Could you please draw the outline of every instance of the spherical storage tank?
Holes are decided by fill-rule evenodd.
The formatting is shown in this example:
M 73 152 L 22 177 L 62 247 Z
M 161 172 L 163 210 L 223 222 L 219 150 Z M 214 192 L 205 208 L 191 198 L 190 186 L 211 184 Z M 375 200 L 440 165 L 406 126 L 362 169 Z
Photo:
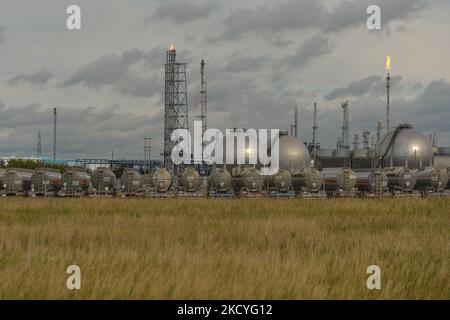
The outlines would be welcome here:
M 306 167 L 309 167 L 310 160 L 310 156 L 309 152 L 307 148 L 302 141 L 294 137 L 286 135 L 284 135 L 279 138 L 279 167 L 287 170 L 292 173 L 297 171 L 302 170 Z
M 291 136 L 285 135 L 281 135 L 279 139 L 279 167 L 287 170 L 291 172 L 297 171 L 309 166 L 310 160 L 310 155 L 308 149 L 301 140 Z M 227 163 L 227 169 L 230 171 L 237 166 L 237 154 L 245 154 L 245 163 L 241 164 L 255 164 L 249 162 L 249 158 L 254 155 L 258 159 L 257 168 L 260 167 L 259 151 L 260 145 L 258 139 L 256 139 L 258 146 L 258 150 L 253 150 L 248 144 L 249 139 L 246 140 L 245 150 L 238 150 L 237 145 L 237 138 L 234 138 L 234 163 Z M 226 158 L 227 144 L 230 140 L 231 135 L 226 135 L 223 140 L 223 161 L 226 162 Z M 240 135 L 238 134 L 244 135 L 249 133 L 244 130 L 238 130 L 233 134 Z M 267 152 L 271 154 L 272 147 Z
M 423 168 L 432 164 L 433 155 L 432 146 L 429 140 L 424 135 L 417 131 L 409 124 L 403 124 L 385 134 L 377 146 L 377 157 L 384 160 L 384 167 L 392 166 L 395 167 L 404 167 L 406 163 L 409 169 L 418 169 L 422 163 Z

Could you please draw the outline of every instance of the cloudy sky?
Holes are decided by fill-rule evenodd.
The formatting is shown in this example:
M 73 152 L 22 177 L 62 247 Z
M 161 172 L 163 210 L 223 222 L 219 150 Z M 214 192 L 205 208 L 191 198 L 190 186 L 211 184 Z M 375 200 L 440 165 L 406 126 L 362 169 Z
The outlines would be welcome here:
M 341 102 L 350 100 L 351 136 L 368 130 L 375 136 L 377 122 L 385 119 L 384 66 L 386 54 L 393 56 L 392 123 L 409 122 L 426 135 L 437 131 L 440 145 L 450 145 L 450 0 L 282 0 L 278 1 L 258 0 L 237 1 L 191 0 L 187 1 L 149 0 L 35 0 L 0 0 L 0 155 L 35 155 L 37 133 L 42 132 L 43 155 L 50 155 L 52 148 L 52 107 L 59 107 L 58 156 L 64 158 L 109 158 L 113 148 L 118 158 L 143 158 L 144 136 L 153 136 L 155 147 L 152 157 L 157 158 L 162 150 L 164 70 L 165 51 L 172 42 L 176 45 L 178 61 L 188 62 L 189 109 L 191 123 L 197 113 L 200 60 L 206 59 L 209 102 L 208 125 L 222 129 L 236 127 L 289 129 L 293 119 L 293 108 L 298 105 L 300 112 L 300 133 L 303 140 L 310 141 L 312 133 L 312 104 L 317 100 L 319 107 L 319 140 L 323 146 L 334 146 L 341 127 Z M 66 8 L 71 4 L 80 5 L 82 12 L 82 31 L 71 31 L 66 28 Z M 366 8 L 374 3 L 381 7 L 383 30 L 369 31 L 366 26 Z

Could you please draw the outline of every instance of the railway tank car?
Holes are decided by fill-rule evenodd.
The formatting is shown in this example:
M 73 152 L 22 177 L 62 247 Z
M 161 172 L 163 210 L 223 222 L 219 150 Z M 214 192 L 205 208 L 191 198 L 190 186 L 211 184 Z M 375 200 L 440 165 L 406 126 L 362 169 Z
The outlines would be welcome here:
M 447 184 L 446 189 L 450 189 L 450 167 L 449 167 L 445 170 L 448 176 L 448 180 Z
M 376 169 L 359 169 L 355 171 L 356 179 L 356 187 L 360 192 L 374 194 L 378 192 L 385 193 L 389 191 L 388 182 L 388 178 L 386 174 L 382 170 Z
M 4 185 L 3 181 L 3 177 L 6 170 L 1 168 L 0 169 L 0 191 L 2 191 L 4 187 L 2 186 Z
M 208 182 L 210 190 L 210 195 L 232 195 L 232 177 L 230 173 L 227 169 L 225 165 L 221 166 L 216 166 L 208 179 Z
M 188 166 L 179 178 L 179 182 L 180 190 L 185 192 L 192 193 L 197 192 L 200 188 L 202 183 L 202 179 L 199 174 L 195 169 L 194 167 L 190 166 Z
M 142 185 L 144 189 L 148 191 L 154 188 L 153 179 L 153 174 L 151 173 L 147 173 L 142 176 Z
M 91 178 L 89 174 L 83 169 L 73 168 L 69 168 L 63 173 L 62 177 L 63 187 L 61 195 L 64 196 L 77 196 L 84 195 L 88 193 L 91 182 Z
M 310 167 L 306 167 L 304 170 L 298 171 L 293 174 L 293 187 L 296 192 L 305 192 L 316 193 L 320 192 L 323 188 L 324 180 L 322 173 L 315 168 Z
M 59 170 L 53 169 L 44 168 L 36 169 L 32 176 L 33 191 L 35 195 L 40 196 L 51 194 L 56 195 L 62 188 L 63 184 L 62 180 L 62 176 Z
M 239 166 L 232 170 L 233 183 L 235 191 L 244 195 L 248 195 L 250 194 L 255 195 L 262 192 L 264 184 L 264 178 L 256 167 L 252 166 L 247 166 L 243 167 Z
M 15 168 L 9 168 L 4 172 L 3 177 L 3 181 L 4 193 L 7 195 L 24 195 L 28 194 L 31 190 L 32 186 L 32 177 L 34 170 Z
M 96 191 L 97 193 L 104 194 L 113 193 L 116 187 L 116 179 L 117 181 L 115 174 L 110 169 L 101 167 L 93 171 L 91 178 L 93 187 Z
M 417 181 L 415 173 L 411 170 L 403 167 L 391 167 L 382 169 L 388 178 L 388 184 L 390 191 L 394 193 L 398 192 L 413 193 Z
M 152 177 L 153 181 L 153 188 L 154 186 L 156 192 L 159 193 L 167 193 L 170 189 L 171 188 L 173 183 L 172 179 L 173 179 L 172 175 L 167 169 L 163 168 L 159 168 L 154 172 Z
M 322 171 L 325 181 L 325 188 L 327 192 L 344 192 L 349 193 L 353 192 L 356 186 L 357 181 L 355 173 L 352 169 L 348 168 L 324 168 Z
M 270 191 L 281 193 L 286 193 L 292 190 L 292 177 L 291 173 L 287 170 L 282 168 L 280 168 L 276 174 L 267 177 L 267 184 L 269 188 Z
M 127 168 L 123 173 L 120 179 L 121 189 L 122 194 L 131 196 L 135 195 L 139 192 L 142 191 L 142 175 L 137 171 L 139 170 Z
M 445 169 L 437 169 L 438 177 L 438 186 L 436 191 L 441 192 L 445 190 L 449 182 L 449 178 L 448 173 Z
M 416 179 L 416 183 L 415 187 L 416 189 L 424 192 L 427 191 L 435 191 L 438 189 L 439 185 L 439 174 L 435 169 L 430 167 L 431 168 L 426 168 L 422 170 L 419 170 L 415 171 Z

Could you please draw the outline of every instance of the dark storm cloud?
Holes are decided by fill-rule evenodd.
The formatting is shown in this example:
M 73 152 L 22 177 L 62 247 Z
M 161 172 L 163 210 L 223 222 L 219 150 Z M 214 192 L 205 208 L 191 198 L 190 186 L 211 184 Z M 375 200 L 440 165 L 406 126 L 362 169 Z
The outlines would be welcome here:
M 429 4 L 429 0 L 360 0 L 344 1 L 331 12 L 318 0 L 287 0 L 274 5 L 269 2 L 256 8 L 250 9 L 239 9 L 232 11 L 224 21 L 224 30 L 217 40 L 222 39 L 228 40 L 239 39 L 242 35 L 251 33 L 265 35 L 271 42 L 285 31 L 290 30 L 305 30 L 312 29 L 327 32 L 336 32 L 359 25 L 365 27 L 368 16 L 366 12 L 369 5 L 380 5 L 382 12 L 382 22 L 385 29 L 392 21 L 408 19 L 423 9 Z
M 316 35 L 309 39 L 304 42 L 296 51 L 293 55 L 287 56 L 281 59 L 280 64 L 289 68 L 293 67 L 297 67 L 301 68 L 309 63 L 313 60 L 325 55 L 330 54 L 333 52 L 335 45 L 332 41 L 320 35 Z
M 42 87 L 50 81 L 54 76 L 52 72 L 49 70 L 44 68 L 42 69 L 41 69 L 35 73 L 31 74 L 21 74 L 13 77 L 8 80 L 7 83 L 11 86 L 15 86 L 17 85 L 21 82 L 27 83 L 41 87 Z
M 383 77 L 374 75 L 357 81 L 352 81 L 348 86 L 335 89 L 335 90 L 324 96 L 324 100 L 333 100 L 339 98 L 357 97 L 369 94 L 378 93 L 385 91 L 386 81 Z M 402 77 L 397 76 L 392 78 L 392 82 L 391 83 L 394 87 L 398 86 L 401 81 Z
M 104 110 L 91 107 L 83 108 L 58 108 L 58 154 L 63 154 L 67 157 L 106 157 L 110 155 L 112 149 L 115 149 L 117 156 L 129 156 L 137 158 L 141 158 L 142 141 L 144 136 L 152 136 L 157 139 L 161 139 L 162 128 L 160 124 L 160 115 L 153 117 L 134 114 L 121 111 L 117 105 Z M 7 107 L 0 103 L 0 130 L 1 152 L 5 154 L 26 155 L 33 155 L 36 149 L 36 136 L 38 131 L 42 133 L 43 152 L 48 154 L 51 150 L 53 114 L 51 108 L 45 109 L 39 104 L 34 104 L 17 107 Z
M 161 57 L 165 57 L 163 49 L 158 48 L 148 52 L 136 49 L 126 51 L 121 55 L 107 55 L 78 69 L 75 73 L 66 80 L 61 83 L 61 86 L 66 87 L 77 85 L 84 85 L 92 89 L 101 89 L 104 87 L 109 86 L 113 88 L 123 95 L 138 97 L 150 97 L 160 92 L 162 80 L 151 71 L 156 67 L 161 68 Z
M 167 19 L 179 25 L 191 22 L 208 17 L 210 15 L 218 8 L 218 5 L 213 3 L 196 4 L 184 2 L 176 2 L 172 3 L 166 4 L 159 6 L 150 17 L 145 18 L 144 24 L 147 24 L 154 20 L 156 21 L 158 20 Z

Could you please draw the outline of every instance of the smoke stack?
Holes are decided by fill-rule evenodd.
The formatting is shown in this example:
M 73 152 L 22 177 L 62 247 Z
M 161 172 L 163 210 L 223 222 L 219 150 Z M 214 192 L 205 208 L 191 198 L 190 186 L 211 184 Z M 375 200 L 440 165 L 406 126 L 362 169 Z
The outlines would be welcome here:
M 53 160 L 56 161 L 56 135 L 57 115 L 57 111 L 55 107 L 54 110 L 54 124 L 53 141 Z
M 342 148 L 348 150 L 350 149 L 349 138 L 349 104 L 347 100 L 346 102 L 342 103 L 343 115 L 342 138 L 341 136 Z
M 318 130 L 317 121 L 317 104 L 315 101 L 314 106 L 314 113 L 313 128 L 313 150 L 315 156 L 317 149 L 317 128 Z
M 382 125 L 381 120 L 379 123 L 378 121 L 377 132 L 377 143 L 379 143 L 381 139 L 381 132 L 383 128 Z
M 297 139 L 298 137 L 298 107 L 296 107 L 295 110 L 295 128 L 294 135 Z
M 387 73 L 386 82 L 387 105 L 386 123 L 386 127 L 387 133 L 390 129 L 390 92 L 391 82 L 390 84 L 391 78 L 390 74 L 391 70 L 391 58 L 392 57 L 388 56 L 386 58 L 386 69 Z
M 364 149 L 368 150 L 370 149 L 369 146 L 369 138 L 370 132 L 366 131 L 364 131 L 363 134 L 363 143 Z
M 41 157 L 42 155 L 42 147 L 41 138 L 41 134 L 39 131 L 38 135 L 37 148 L 37 157 Z
M 354 143 L 353 141 L 354 149 L 355 150 L 359 149 L 360 139 L 358 134 L 357 133 L 354 137 Z

